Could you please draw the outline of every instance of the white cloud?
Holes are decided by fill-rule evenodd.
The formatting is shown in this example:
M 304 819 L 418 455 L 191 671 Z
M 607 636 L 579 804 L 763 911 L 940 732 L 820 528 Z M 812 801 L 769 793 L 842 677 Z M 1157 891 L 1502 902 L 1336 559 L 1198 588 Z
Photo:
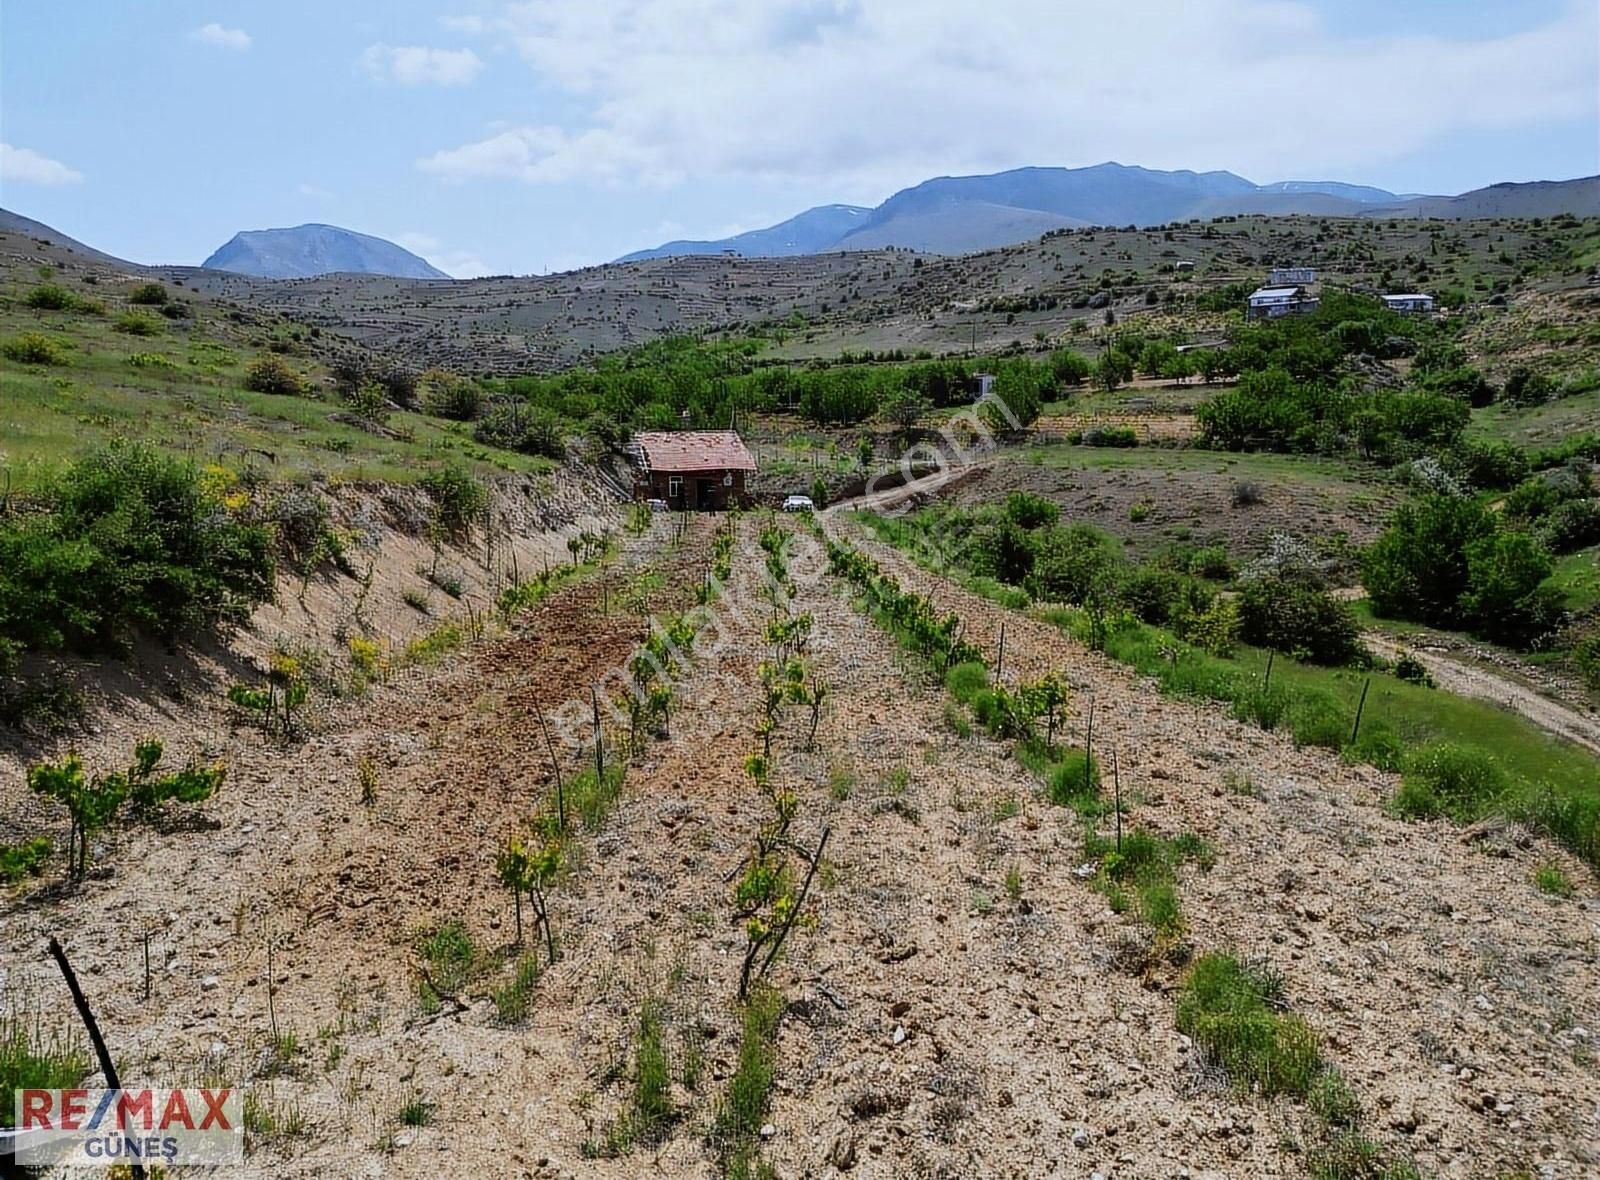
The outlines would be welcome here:
M 465 15 L 463 16 L 445 16 L 440 18 L 440 24 L 445 29 L 467 35 L 481 35 L 489 29 L 489 23 L 483 17 L 475 15 Z
M 241 51 L 249 49 L 252 44 L 252 37 L 241 29 L 230 29 L 216 22 L 210 22 L 193 31 L 190 36 L 196 40 L 214 46 Z
M 364 52 L 362 60 L 370 75 L 381 80 L 391 80 L 408 86 L 427 83 L 442 85 L 463 85 L 473 82 L 485 63 L 470 49 L 451 50 L 423 47 L 396 47 L 375 43 Z
M 329 190 L 308 182 L 302 182 L 297 187 L 297 193 L 301 196 L 316 199 L 326 199 L 333 195 Z
M 50 186 L 78 183 L 84 178 L 82 173 L 60 162 L 27 148 L 0 143 L 0 180 L 10 183 L 29 183 Z
M 936 174 L 991 171 L 1023 164 L 1087 164 L 1110 158 L 1157 167 L 1232 168 L 1257 181 L 1374 168 L 1449 136 L 1593 117 L 1599 15 L 1592 0 L 1572 0 L 1555 18 L 1522 32 L 1482 40 L 1456 34 L 1351 36 L 1331 31 L 1307 0 L 1128 0 L 1118 5 L 1064 5 L 1054 0 L 779 0 L 759 5 L 728 4 L 726 0 L 588 0 L 581 4 L 509 3 L 489 26 L 550 87 L 583 113 L 571 121 L 531 120 L 418 160 L 421 170 L 454 181 L 501 176 L 540 184 L 580 179 L 671 184 L 688 174 L 803 183 L 825 180 L 837 200 L 876 201 L 893 188 Z

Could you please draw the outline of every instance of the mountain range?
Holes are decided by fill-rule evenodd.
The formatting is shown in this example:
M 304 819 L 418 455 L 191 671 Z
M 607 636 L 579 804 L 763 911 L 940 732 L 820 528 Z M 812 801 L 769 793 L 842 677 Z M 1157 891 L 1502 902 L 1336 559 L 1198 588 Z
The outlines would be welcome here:
M 1261 186 L 1230 172 L 1161 171 L 1111 162 L 1084 168 L 1027 167 L 989 175 L 935 178 L 896 193 L 873 209 L 844 205 L 820 206 L 772 227 L 714 241 L 676 241 L 623 256 L 619 262 L 671 256 L 732 252 L 755 257 L 899 247 L 937 254 L 960 254 L 1027 241 L 1051 230 L 1095 226 L 1144 226 L 1234 214 L 1464 218 L 1494 216 L 1548 216 L 1560 212 L 1600 215 L 1600 176 L 1568 181 L 1496 185 L 1457 196 L 1401 195 L 1377 188 L 1332 181 L 1286 181 Z
M 423 279 L 447 279 L 451 277 L 416 255 L 387 240 L 330 225 L 312 223 L 291 228 L 279 228 L 239 232 L 204 261 L 201 267 L 266 278 L 308 278 L 333 273 L 359 273 Z

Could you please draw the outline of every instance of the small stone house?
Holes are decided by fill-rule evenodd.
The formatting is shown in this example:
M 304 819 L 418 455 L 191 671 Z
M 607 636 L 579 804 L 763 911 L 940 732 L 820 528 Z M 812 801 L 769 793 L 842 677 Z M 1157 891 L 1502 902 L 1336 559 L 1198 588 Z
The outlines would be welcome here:
M 736 431 L 707 431 L 640 432 L 634 436 L 630 450 L 634 469 L 634 499 L 639 501 L 660 500 L 674 510 L 720 511 L 749 502 L 745 479 L 758 468 L 754 458 Z

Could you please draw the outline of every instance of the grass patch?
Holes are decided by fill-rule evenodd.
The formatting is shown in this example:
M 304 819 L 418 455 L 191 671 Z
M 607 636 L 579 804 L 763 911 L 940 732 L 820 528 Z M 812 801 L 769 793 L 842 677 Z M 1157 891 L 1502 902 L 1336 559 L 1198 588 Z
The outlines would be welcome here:
M 1574 896 L 1575 888 L 1560 865 L 1554 862 L 1546 862 L 1536 868 L 1533 879 L 1536 887 L 1541 893 L 1555 898 L 1568 899 Z
M 416 949 L 428 977 L 417 980 L 417 999 L 424 1013 L 431 1014 L 439 1010 L 442 995 L 456 996 L 476 973 L 480 963 L 480 956 L 468 930 L 459 920 L 451 919 L 430 932 L 419 941 Z
M 626 769 L 619 763 L 614 762 L 606 766 L 603 777 L 593 767 L 582 771 L 566 784 L 565 795 L 569 815 L 576 814 L 584 828 L 595 832 L 602 826 L 620 798 Z
M 1299 1017 L 1283 1012 L 1284 1000 L 1280 978 L 1261 965 L 1245 963 L 1229 953 L 1212 953 L 1201 957 L 1190 971 L 1177 1002 L 1177 1028 L 1192 1038 L 1212 1060 L 1222 1067 L 1236 1086 L 1266 1098 L 1283 1095 L 1305 1099 L 1325 1069 L 1316 1035 Z
M 515 1026 L 525 1021 L 533 1001 L 541 971 L 536 954 L 529 952 L 518 956 L 514 965 L 512 978 L 503 986 L 495 990 L 492 996 L 498 1023 L 508 1026 Z
M 1402 762 L 1402 784 L 1393 801 L 1393 809 L 1403 817 L 1424 819 L 1446 816 L 1466 823 L 1501 804 L 1511 789 L 1511 780 L 1495 758 L 1482 748 L 1454 743 L 1437 743 L 1409 751 Z
M 1099 763 L 1093 755 L 1080 748 L 1067 749 L 1049 771 L 1047 781 L 1047 795 L 1053 803 L 1074 808 L 1085 814 L 1098 814 L 1101 804 Z
M 90 1069 L 89 1058 L 84 1045 L 71 1033 L 46 1025 L 41 1014 L 14 1008 L 0 1015 L 0 1126 L 14 1126 L 15 1091 L 33 1088 L 59 1089 L 77 1086 Z
M 776 1036 L 785 1005 L 781 995 L 774 990 L 763 987 L 753 991 L 743 1010 L 741 1035 L 736 1069 L 714 1114 L 711 1137 L 727 1176 L 756 1175 L 755 1152 L 758 1134 L 768 1108 L 776 1075 Z

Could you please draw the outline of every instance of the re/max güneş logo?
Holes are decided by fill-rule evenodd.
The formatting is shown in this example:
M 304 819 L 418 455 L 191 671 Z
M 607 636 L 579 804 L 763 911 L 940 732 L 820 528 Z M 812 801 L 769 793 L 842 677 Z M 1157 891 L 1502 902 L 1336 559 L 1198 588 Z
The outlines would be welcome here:
M 108 1167 L 116 1164 L 211 1165 L 238 1163 L 244 1158 L 240 1095 L 234 1088 L 158 1088 L 103 1090 L 81 1089 L 19 1089 L 14 1093 L 14 1160 L 24 1166 Z

